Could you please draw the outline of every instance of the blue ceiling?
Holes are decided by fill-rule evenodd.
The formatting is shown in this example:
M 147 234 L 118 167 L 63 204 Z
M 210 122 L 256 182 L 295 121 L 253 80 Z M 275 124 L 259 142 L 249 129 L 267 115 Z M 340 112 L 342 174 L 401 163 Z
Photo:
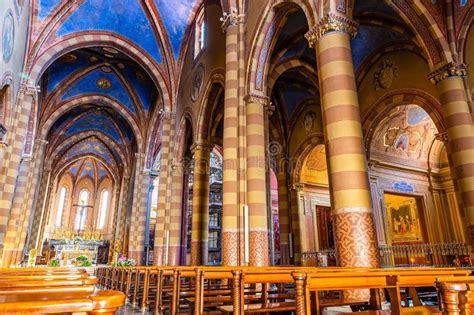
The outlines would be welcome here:
M 159 45 L 158 34 L 149 13 L 143 1 L 137 0 L 85 0 L 76 10 L 69 15 L 56 31 L 56 36 L 60 37 L 78 32 L 90 30 L 97 30 L 113 32 L 121 35 L 142 48 L 151 55 L 158 63 L 162 63 L 162 52 Z M 158 11 L 163 25 L 168 36 L 174 56 L 178 58 L 181 47 L 192 10 L 197 0 L 154 0 L 150 5 L 155 7 Z M 37 16 L 40 21 L 46 21 L 64 0 L 37 0 L 38 10 Z

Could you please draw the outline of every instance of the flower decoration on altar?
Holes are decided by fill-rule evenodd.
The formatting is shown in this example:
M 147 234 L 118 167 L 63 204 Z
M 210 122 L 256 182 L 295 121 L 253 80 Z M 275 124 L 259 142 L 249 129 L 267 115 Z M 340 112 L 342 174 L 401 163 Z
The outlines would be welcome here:
M 84 255 L 81 255 L 76 258 L 74 262 L 74 265 L 80 267 L 87 267 L 92 265 L 92 263 L 90 262 L 88 257 Z
M 114 268 L 115 267 L 129 267 L 137 265 L 134 259 L 130 259 L 123 255 L 119 257 L 117 261 L 112 264 Z

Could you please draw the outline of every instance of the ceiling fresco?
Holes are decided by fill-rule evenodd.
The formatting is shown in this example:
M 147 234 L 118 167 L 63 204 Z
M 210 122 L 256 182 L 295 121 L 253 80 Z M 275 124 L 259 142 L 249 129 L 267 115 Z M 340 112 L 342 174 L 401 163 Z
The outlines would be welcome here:
M 111 179 L 112 177 L 109 171 L 102 162 L 94 158 L 88 157 L 84 157 L 67 166 L 63 171 L 61 177 L 67 175 L 71 176 L 73 182 L 77 183 L 86 178 L 92 179 L 96 186 L 102 181 L 107 178 Z
M 163 63 L 163 52 L 160 46 L 160 33 L 165 35 L 171 46 L 174 57 L 178 59 L 183 40 L 186 33 L 186 29 L 190 21 L 192 12 L 197 0 L 155 0 L 148 3 L 138 0 L 116 0 L 112 1 L 102 0 L 81 0 L 77 8 L 65 18 L 55 32 L 55 37 L 62 37 L 85 31 L 105 31 L 119 34 L 151 55 L 157 63 Z M 66 1 L 56 0 L 37 0 L 37 19 L 41 22 L 45 22 L 51 19 Z M 152 12 L 158 12 L 160 22 L 156 25 L 152 17 Z M 162 44 L 166 44 L 167 40 L 161 40 Z M 156 28 L 165 28 L 160 32 Z
M 430 116 L 420 107 L 416 105 L 405 105 L 396 107 L 389 112 L 379 124 L 375 130 L 371 146 L 371 151 L 407 160 L 419 161 L 426 162 L 428 159 L 429 151 L 437 130 Z

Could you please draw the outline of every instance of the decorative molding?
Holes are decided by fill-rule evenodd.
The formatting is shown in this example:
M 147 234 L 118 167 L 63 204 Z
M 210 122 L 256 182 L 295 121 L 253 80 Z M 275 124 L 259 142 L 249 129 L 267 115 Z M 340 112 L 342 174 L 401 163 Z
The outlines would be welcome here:
M 270 100 L 270 97 L 265 96 L 256 94 L 250 94 L 244 97 L 244 101 L 247 103 L 258 103 L 262 105 L 268 116 L 272 115 L 276 108 L 272 103 Z
M 428 77 L 432 83 L 436 85 L 442 81 L 447 78 L 454 77 L 459 77 L 461 78 L 466 76 L 467 74 L 466 64 L 450 62 L 437 70 L 429 74 L 428 73 Z
M 304 187 L 304 184 L 302 183 L 296 183 L 294 184 L 293 184 L 291 188 L 293 190 L 297 190 L 295 191 L 299 192 L 303 191 Z
M 333 31 L 344 32 L 348 34 L 352 39 L 357 35 L 357 31 L 358 23 L 347 18 L 333 13 L 330 13 L 323 17 L 319 23 L 314 25 L 305 35 L 305 37 L 308 41 L 311 48 L 315 47 L 316 43 L 326 34 Z
M 237 8 L 233 7 L 230 9 L 230 13 L 228 13 L 224 12 L 222 18 L 221 16 L 220 20 L 222 23 L 222 30 L 225 32 L 229 26 L 233 26 L 241 24 L 244 22 L 245 16 L 244 14 L 238 14 L 238 12 Z
M 27 80 L 20 83 L 19 93 L 30 96 L 35 97 L 38 92 L 39 92 L 39 86 L 37 86 L 32 82 L 28 80 Z

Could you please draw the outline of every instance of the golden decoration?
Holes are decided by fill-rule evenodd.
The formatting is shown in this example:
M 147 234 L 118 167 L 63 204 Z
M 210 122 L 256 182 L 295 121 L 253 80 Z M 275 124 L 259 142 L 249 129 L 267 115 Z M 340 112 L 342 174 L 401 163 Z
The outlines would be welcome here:
M 332 13 L 330 13 L 323 17 L 320 22 L 312 27 L 305 35 L 305 37 L 308 41 L 311 48 L 315 47 L 315 46 L 319 39 L 329 32 L 334 31 L 344 32 L 348 34 L 352 39 L 357 35 L 357 31 L 358 23 L 351 20 L 342 16 L 337 15 Z
M 34 248 L 29 251 L 28 267 L 34 267 L 35 265 L 37 253 L 37 249 L 35 248 Z
M 465 77 L 467 74 L 466 65 L 464 64 L 459 64 L 452 62 L 451 62 L 428 75 L 428 77 L 432 83 L 436 85 L 437 84 L 447 78 L 452 77 Z
M 96 85 L 100 88 L 105 89 L 109 89 L 113 86 L 112 85 L 111 81 L 105 78 L 101 78 L 96 81 Z

